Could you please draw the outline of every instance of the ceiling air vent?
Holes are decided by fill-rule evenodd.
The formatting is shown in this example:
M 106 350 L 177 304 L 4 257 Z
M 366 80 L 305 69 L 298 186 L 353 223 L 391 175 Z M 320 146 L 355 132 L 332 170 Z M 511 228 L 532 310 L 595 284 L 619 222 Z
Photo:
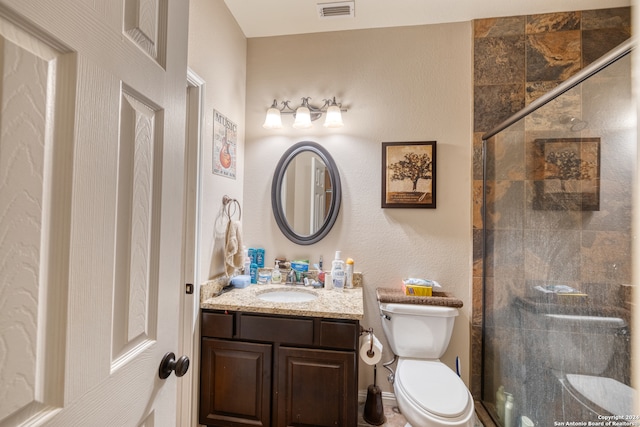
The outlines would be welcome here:
M 347 1 L 345 2 L 323 3 L 317 5 L 320 20 L 321 19 L 333 18 L 340 17 L 354 17 L 354 1 Z

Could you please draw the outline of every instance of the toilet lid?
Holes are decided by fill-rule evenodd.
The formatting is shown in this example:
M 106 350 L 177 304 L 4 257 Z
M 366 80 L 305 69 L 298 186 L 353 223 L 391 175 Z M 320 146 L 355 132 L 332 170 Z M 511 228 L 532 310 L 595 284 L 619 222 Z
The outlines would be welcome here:
M 463 382 L 449 367 L 438 361 L 430 361 L 410 359 L 401 359 L 398 365 L 396 377 L 397 386 L 403 390 L 406 397 L 410 399 L 415 405 L 430 413 L 442 417 L 451 418 L 461 416 L 468 407 L 469 401 L 468 390 Z
M 634 413 L 635 390 L 627 385 L 611 378 L 574 374 L 567 374 L 566 377 L 570 385 L 578 392 L 590 401 L 614 415 L 622 415 Z

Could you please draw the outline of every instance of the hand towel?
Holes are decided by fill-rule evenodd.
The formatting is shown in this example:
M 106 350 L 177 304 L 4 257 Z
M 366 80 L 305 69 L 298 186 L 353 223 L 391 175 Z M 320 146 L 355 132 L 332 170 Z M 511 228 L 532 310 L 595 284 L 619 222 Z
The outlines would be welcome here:
M 225 271 L 228 276 L 232 276 L 235 272 L 236 269 L 241 269 L 244 265 L 244 254 L 242 249 L 241 226 L 240 221 L 230 220 L 228 223 L 225 238 L 225 248 L 224 252 L 225 266 Z

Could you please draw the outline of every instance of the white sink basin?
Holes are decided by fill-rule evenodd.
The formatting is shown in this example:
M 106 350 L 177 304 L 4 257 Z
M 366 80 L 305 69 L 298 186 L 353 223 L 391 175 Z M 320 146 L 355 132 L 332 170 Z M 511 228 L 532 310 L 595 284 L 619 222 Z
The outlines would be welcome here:
M 260 293 L 257 297 L 264 301 L 280 303 L 295 303 L 310 302 L 315 300 L 319 297 L 315 292 L 302 289 L 291 289 L 287 290 L 277 289 L 273 289 Z

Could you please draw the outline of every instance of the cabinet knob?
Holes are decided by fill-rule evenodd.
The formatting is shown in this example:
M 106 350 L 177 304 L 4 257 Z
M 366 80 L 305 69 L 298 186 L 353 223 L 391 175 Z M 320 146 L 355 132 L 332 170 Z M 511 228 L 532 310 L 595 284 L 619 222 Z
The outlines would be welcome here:
M 174 352 L 170 352 L 166 353 L 161 362 L 159 369 L 159 376 L 161 379 L 165 379 L 169 377 L 172 371 L 175 371 L 175 375 L 178 377 L 181 377 L 187 373 L 189 366 L 190 362 L 188 356 L 182 356 L 176 361 Z

